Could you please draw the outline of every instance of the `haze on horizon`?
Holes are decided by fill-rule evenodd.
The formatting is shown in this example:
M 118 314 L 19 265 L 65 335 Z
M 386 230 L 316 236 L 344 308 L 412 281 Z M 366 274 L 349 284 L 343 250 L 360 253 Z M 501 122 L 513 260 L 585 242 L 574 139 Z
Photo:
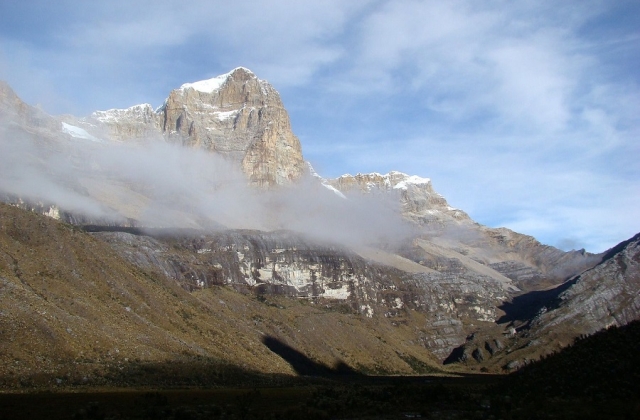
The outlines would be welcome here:
M 294 132 L 300 137 L 304 155 L 322 176 L 335 177 L 345 173 L 399 171 L 431 178 L 436 190 L 478 222 L 492 227 L 505 226 L 562 249 L 584 248 L 592 252 L 603 251 L 640 231 L 640 78 L 640 4 L 634 1 L 504 2 L 389 0 L 358 0 L 349 2 L 265 1 L 257 5 L 249 2 L 195 1 L 183 3 L 118 0 L 100 4 L 70 0 L 60 1 L 31 0 L 0 3 L 0 79 L 6 80 L 27 103 L 40 106 L 49 113 L 85 115 L 97 109 L 122 108 L 146 102 L 159 106 L 171 90 L 187 82 L 211 78 L 243 65 L 274 85 L 290 114 Z

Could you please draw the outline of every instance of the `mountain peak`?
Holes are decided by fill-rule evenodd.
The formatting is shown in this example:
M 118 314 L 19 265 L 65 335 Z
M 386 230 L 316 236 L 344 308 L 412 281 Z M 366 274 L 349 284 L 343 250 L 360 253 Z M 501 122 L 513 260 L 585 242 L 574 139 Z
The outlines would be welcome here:
M 230 78 L 242 81 L 245 81 L 249 79 L 257 79 L 257 76 L 250 70 L 244 67 L 237 67 L 229 72 L 212 78 L 191 83 L 186 83 L 180 86 L 179 90 L 193 89 L 200 92 L 207 93 L 211 93 L 221 88 Z
M 177 89 L 172 90 L 162 106 L 155 110 L 149 104 L 137 105 L 129 108 L 94 112 L 90 117 L 92 122 L 106 126 L 112 139 L 122 140 L 147 138 L 159 135 L 184 145 L 213 152 L 239 164 L 252 185 L 263 187 L 288 184 L 299 178 L 304 171 L 305 167 L 299 140 L 292 132 L 288 115 L 276 90 L 267 82 L 258 78 L 252 71 L 244 67 L 237 67 L 229 72 L 210 79 L 184 84 Z
M 397 171 L 391 171 L 386 174 L 376 173 L 359 173 L 355 175 L 345 174 L 336 179 L 325 180 L 325 184 L 329 185 L 341 192 L 347 194 L 354 192 L 369 193 L 374 193 L 395 191 L 399 195 L 405 217 L 420 225 L 425 225 L 437 220 L 441 221 L 445 219 L 466 223 L 470 220 L 469 216 L 462 211 L 450 206 L 444 198 L 434 190 L 430 179 Z
M 143 119 L 145 116 L 154 114 L 156 112 L 151 105 L 147 103 L 143 104 L 138 104 L 125 109 L 111 109 L 103 111 L 94 111 L 90 117 L 104 123 L 114 122 L 119 122 L 126 118 L 134 118 Z
M 179 141 L 187 145 L 213 151 L 240 164 L 244 173 L 249 177 L 251 184 L 264 187 L 291 183 L 302 175 L 305 166 L 299 141 L 291 129 L 288 115 L 277 92 L 268 82 L 261 80 L 251 71 L 243 67 L 238 67 L 229 72 L 211 79 L 185 84 L 170 93 L 162 109 L 162 130 L 165 136 Z

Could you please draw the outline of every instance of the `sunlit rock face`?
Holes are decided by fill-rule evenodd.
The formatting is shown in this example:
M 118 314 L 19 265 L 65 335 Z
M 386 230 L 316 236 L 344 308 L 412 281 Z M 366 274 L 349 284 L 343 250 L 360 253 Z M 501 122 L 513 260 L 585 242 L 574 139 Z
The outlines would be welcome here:
M 93 124 L 107 128 L 111 138 L 123 141 L 148 137 L 161 134 L 169 140 L 216 153 L 238 163 L 252 184 L 261 187 L 289 184 L 300 177 L 306 168 L 298 138 L 292 132 L 288 114 L 282 103 L 279 94 L 268 82 L 261 80 L 250 70 L 240 67 L 228 73 L 211 79 L 185 84 L 171 92 L 163 105 L 155 111 L 148 104 L 135 106 L 124 110 L 115 109 L 93 113 L 90 119 Z
M 161 111 L 163 115 L 163 131 L 170 136 L 180 136 L 186 144 L 214 151 L 241 163 L 244 172 L 253 184 L 260 186 L 266 186 L 287 184 L 301 176 L 305 167 L 298 138 L 292 133 L 288 115 L 280 99 L 278 92 L 267 82 L 259 79 L 250 71 L 244 68 L 237 68 L 231 72 L 213 79 L 184 85 L 179 89 L 172 91 Z
M 640 317 L 640 252 L 640 233 L 607 252 L 604 256 L 602 262 L 569 282 L 570 286 L 553 301 L 545 305 L 533 322 L 534 328 L 545 332 L 557 328 L 571 329 L 580 334 L 591 334 L 603 328 L 624 325 Z
M 191 291 L 210 287 L 214 285 L 227 285 L 241 289 L 250 288 L 257 293 L 276 294 L 294 297 L 319 298 L 352 302 L 355 309 L 357 302 L 371 295 L 373 288 L 372 279 L 377 278 L 380 268 L 372 265 L 356 254 L 338 246 L 311 242 L 294 233 L 285 231 L 271 232 L 226 230 L 222 232 L 192 237 L 176 233 L 173 237 L 132 235 L 124 232 L 102 232 L 93 234 L 106 241 L 131 262 L 145 269 L 155 269 L 174 279 L 186 289 Z
M 457 272 L 438 272 L 409 265 L 400 268 L 378 262 L 335 244 L 317 242 L 292 232 L 228 231 L 195 236 L 176 234 L 170 237 L 160 234 L 149 236 L 118 232 L 95 232 L 96 237 L 107 242 L 122 256 L 145 271 L 157 271 L 179 283 L 185 290 L 194 291 L 222 285 L 261 295 L 281 295 L 309 300 L 323 307 L 336 307 L 396 328 L 408 328 L 407 338 L 421 344 L 439 358 L 444 359 L 453 349 L 461 344 L 469 333 L 469 326 L 494 322 L 497 316 L 496 307 L 511 294 L 511 285 L 461 267 Z
M 412 176 L 396 171 L 392 171 L 384 175 L 377 173 L 351 175 L 347 174 L 335 179 L 329 179 L 325 182 L 344 194 L 348 194 L 356 192 L 363 193 L 384 193 L 396 195 L 401 202 L 403 217 L 420 225 L 440 224 L 445 221 L 470 222 L 468 215 L 461 210 L 449 206 L 445 198 L 434 190 L 430 179 L 416 176 Z
M 157 138 L 162 128 L 162 115 L 156 112 L 150 104 L 141 104 L 125 109 L 112 109 L 105 111 L 95 111 L 88 120 L 92 122 L 99 127 L 102 127 L 111 139 L 122 141 L 128 141 L 138 139 Z

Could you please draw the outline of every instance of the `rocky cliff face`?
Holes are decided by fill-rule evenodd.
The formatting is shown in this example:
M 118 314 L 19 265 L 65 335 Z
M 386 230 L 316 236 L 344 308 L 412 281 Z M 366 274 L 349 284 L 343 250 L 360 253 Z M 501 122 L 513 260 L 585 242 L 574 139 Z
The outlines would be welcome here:
M 146 271 L 156 271 L 178 282 L 184 289 L 192 292 L 222 285 L 230 286 L 237 290 L 265 296 L 277 295 L 307 299 L 320 305 L 356 313 L 365 318 L 375 319 L 390 326 L 412 326 L 411 340 L 420 343 L 442 360 L 455 348 L 462 343 L 469 332 L 470 325 L 489 324 L 496 320 L 496 308 L 513 293 L 514 289 L 507 278 L 495 279 L 490 269 L 483 273 L 461 266 L 454 270 L 434 271 L 417 264 L 411 265 L 406 262 L 385 260 L 379 251 L 366 250 L 354 252 L 334 244 L 325 244 L 313 241 L 291 232 L 228 231 L 203 235 L 173 233 L 171 237 L 164 235 L 162 231 L 149 231 L 148 235 L 106 231 L 93 233 L 97 238 L 107 242 L 125 259 Z
M 442 247 L 454 250 L 472 259 L 488 266 L 513 280 L 522 291 L 537 290 L 557 285 L 569 277 L 576 275 L 600 262 L 602 255 L 589 253 L 582 250 L 566 252 L 551 246 L 542 244 L 533 237 L 515 232 L 505 228 L 491 228 L 474 223 L 453 229 L 447 228 L 440 231 L 433 231 L 430 240 Z
M 449 205 L 444 197 L 439 194 L 433 189 L 430 179 L 412 176 L 397 171 L 393 171 L 384 175 L 377 173 L 351 175 L 347 174 L 335 179 L 325 180 L 326 184 L 347 195 L 355 193 L 392 194 L 401 202 L 403 217 L 419 225 L 436 225 L 454 221 L 461 222 L 467 222 L 471 221 L 466 213 Z
M 148 139 L 158 135 L 162 130 L 162 121 L 159 114 L 154 110 L 150 104 L 141 104 L 125 109 L 113 109 L 105 111 L 97 111 L 92 114 L 90 120 L 97 122 L 98 127 L 104 129 L 105 134 L 112 139 L 123 141 L 129 141 L 139 139 Z
M 569 326 L 580 334 L 591 334 L 601 329 L 611 326 L 622 326 L 640 317 L 640 248 L 640 233 L 609 251 L 605 255 L 601 263 L 569 281 L 570 286 L 553 301 L 541 308 L 540 313 L 533 321 L 532 327 L 540 333 L 563 326 Z
M 499 319 L 503 329 L 481 331 L 469 338 L 465 344 L 452 353 L 449 361 L 461 361 L 472 365 L 511 370 L 519 367 L 572 343 L 575 337 L 592 334 L 609 326 L 622 326 L 640 318 L 640 233 L 606 252 L 600 263 L 554 288 L 527 293 L 502 306 L 506 314 Z
M 292 132 L 288 116 L 277 91 L 268 83 L 259 79 L 247 69 L 237 68 L 228 74 L 206 81 L 183 85 L 180 89 L 172 91 L 161 111 L 163 115 L 163 131 L 171 136 L 178 135 L 188 144 L 214 151 L 241 163 L 243 170 L 249 177 L 252 183 L 259 186 L 280 185 L 288 183 L 298 178 L 305 167 L 299 141 Z
M 428 247 L 407 243 L 399 252 L 407 258 L 438 271 L 455 271 L 457 266 L 474 266 L 474 272 L 479 270 L 499 281 L 504 281 L 506 277 L 514 281 L 514 285 L 523 290 L 532 290 L 559 284 L 568 277 L 579 273 L 591 267 L 600 261 L 601 256 L 579 251 L 565 252 L 550 246 L 543 245 L 532 237 L 514 232 L 505 228 L 489 228 L 476 223 L 464 212 L 449 205 L 444 197 L 435 191 L 430 180 L 397 172 L 391 172 L 384 175 L 378 173 L 350 175 L 328 180 L 320 179 L 325 185 L 335 189 L 347 197 L 353 194 L 385 194 L 400 203 L 402 217 L 418 226 L 415 234 L 425 240 L 422 244 L 429 243 Z
M 123 141 L 134 139 L 149 138 L 161 134 L 169 140 L 216 153 L 238 164 L 254 186 L 265 187 L 288 184 L 300 177 L 306 168 L 298 138 L 292 132 L 288 115 L 277 92 L 268 82 L 259 79 L 249 69 L 237 68 L 229 73 L 207 80 L 185 84 L 171 92 L 163 105 L 155 112 L 149 104 L 135 106 L 124 110 L 95 111 L 87 123 L 106 128 L 111 138 Z

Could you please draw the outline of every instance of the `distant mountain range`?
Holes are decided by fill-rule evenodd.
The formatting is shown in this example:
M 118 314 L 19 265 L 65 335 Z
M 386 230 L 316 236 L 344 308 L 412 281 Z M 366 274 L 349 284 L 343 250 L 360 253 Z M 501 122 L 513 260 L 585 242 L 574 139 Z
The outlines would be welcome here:
M 510 371 L 572 342 L 575 337 L 640 318 L 638 236 L 602 254 L 560 250 L 508 229 L 481 226 L 435 191 L 430 180 L 397 172 L 349 175 L 325 180 L 304 160 L 300 142 L 291 130 L 289 117 L 275 88 L 241 66 L 217 78 L 181 85 L 156 109 L 147 104 L 96 112 L 87 117 L 51 116 L 22 102 L 9 86 L 0 82 L 0 196 L 7 205 L 0 206 L 0 280 L 2 284 L 0 327 L 4 336 L 2 384 L 11 388 L 28 378 L 27 385 L 94 382 L 127 383 L 140 366 L 182 360 L 206 362 L 221 375 L 232 367 L 260 373 L 293 374 L 296 369 L 265 343 L 281 343 L 329 369 L 339 365 L 364 373 L 413 373 L 444 369 Z

